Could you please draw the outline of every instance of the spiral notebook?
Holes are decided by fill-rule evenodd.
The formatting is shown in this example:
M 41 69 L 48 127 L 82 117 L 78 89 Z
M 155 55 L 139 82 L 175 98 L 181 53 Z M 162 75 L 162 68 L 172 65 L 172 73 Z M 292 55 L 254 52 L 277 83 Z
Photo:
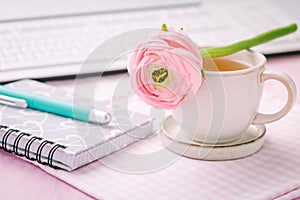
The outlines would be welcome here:
M 0 104 L 0 145 L 3 150 L 13 153 L 18 156 L 57 168 L 61 168 L 70 171 L 94 161 L 112 153 L 152 134 L 152 121 L 149 117 L 130 111 L 121 123 L 114 115 L 112 122 L 108 125 L 102 126 L 95 124 L 83 122 L 31 109 L 23 109 L 6 106 Z M 59 90 L 52 86 L 32 80 L 23 80 L 5 85 L 9 87 L 38 94 L 51 96 L 55 98 L 72 101 L 72 94 Z M 97 101 L 94 106 L 105 110 L 109 110 L 109 106 Z

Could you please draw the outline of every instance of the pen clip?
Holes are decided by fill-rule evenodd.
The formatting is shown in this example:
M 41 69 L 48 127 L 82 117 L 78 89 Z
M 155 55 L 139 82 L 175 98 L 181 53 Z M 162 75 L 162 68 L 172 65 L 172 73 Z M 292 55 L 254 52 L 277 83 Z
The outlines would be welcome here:
M 0 94 L 0 104 L 2 104 L 15 107 L 22 108 L 26 108 L 28 105 L 26 101 L 27 100 L 21 99 L 16 98 L 3 95 Z

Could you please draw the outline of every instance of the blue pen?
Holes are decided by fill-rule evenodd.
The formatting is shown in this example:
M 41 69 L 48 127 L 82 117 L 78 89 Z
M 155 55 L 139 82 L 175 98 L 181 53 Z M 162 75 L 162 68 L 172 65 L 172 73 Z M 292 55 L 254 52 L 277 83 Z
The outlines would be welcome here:
M 31 93 L 9 88 L 4 86 L 0 85 L 0 103 L 6 105 L 24 108 L 30 108 L 58 115 L 83 121 L 88 122 L 96 123 L 102 125 L 108 124 L 111 120 L 111 116 L 110 113 L 96 109 L 91 108 L 80 105 L 73 104 L 69 102 L 61 100 L 56 99 L 42 95 L 38 95 Z

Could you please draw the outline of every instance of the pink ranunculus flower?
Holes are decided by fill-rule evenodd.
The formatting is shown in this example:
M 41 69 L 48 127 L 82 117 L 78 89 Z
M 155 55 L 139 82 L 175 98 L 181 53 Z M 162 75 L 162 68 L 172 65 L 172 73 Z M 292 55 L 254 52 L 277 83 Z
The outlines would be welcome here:
M 128 69 L 130 76 L 132 85 L 139 98 L 145 102 L 156 107 L 167 109 L 174 109 L 181 105 L 187 95 L 191 92 L 196 93 L 202 83 L 202 59 L 199 51 L 196 46 L 188 36 L 181 30 L 168 29 L 170 30 L 161 31 L 144 39 L 129 57 L 128 62 Z

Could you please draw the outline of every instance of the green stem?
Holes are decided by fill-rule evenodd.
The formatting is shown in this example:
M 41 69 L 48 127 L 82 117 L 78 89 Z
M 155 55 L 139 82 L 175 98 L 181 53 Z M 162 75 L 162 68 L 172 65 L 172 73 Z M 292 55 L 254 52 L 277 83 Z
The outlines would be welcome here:
M 269 41 L 278 38 L 296 31 L 297 30 L 297 26 L 295 23 L 290 25 L 265 32 L 254 37 L 244 40 L 228 45 L 219 47 L 211 48 L 205 48 L 200 50 L 200 51 L 202 58 L 209 58 L 220 57 L 232 54 L 238 52 L 242 50 L 248 49 L 252 47 Z

